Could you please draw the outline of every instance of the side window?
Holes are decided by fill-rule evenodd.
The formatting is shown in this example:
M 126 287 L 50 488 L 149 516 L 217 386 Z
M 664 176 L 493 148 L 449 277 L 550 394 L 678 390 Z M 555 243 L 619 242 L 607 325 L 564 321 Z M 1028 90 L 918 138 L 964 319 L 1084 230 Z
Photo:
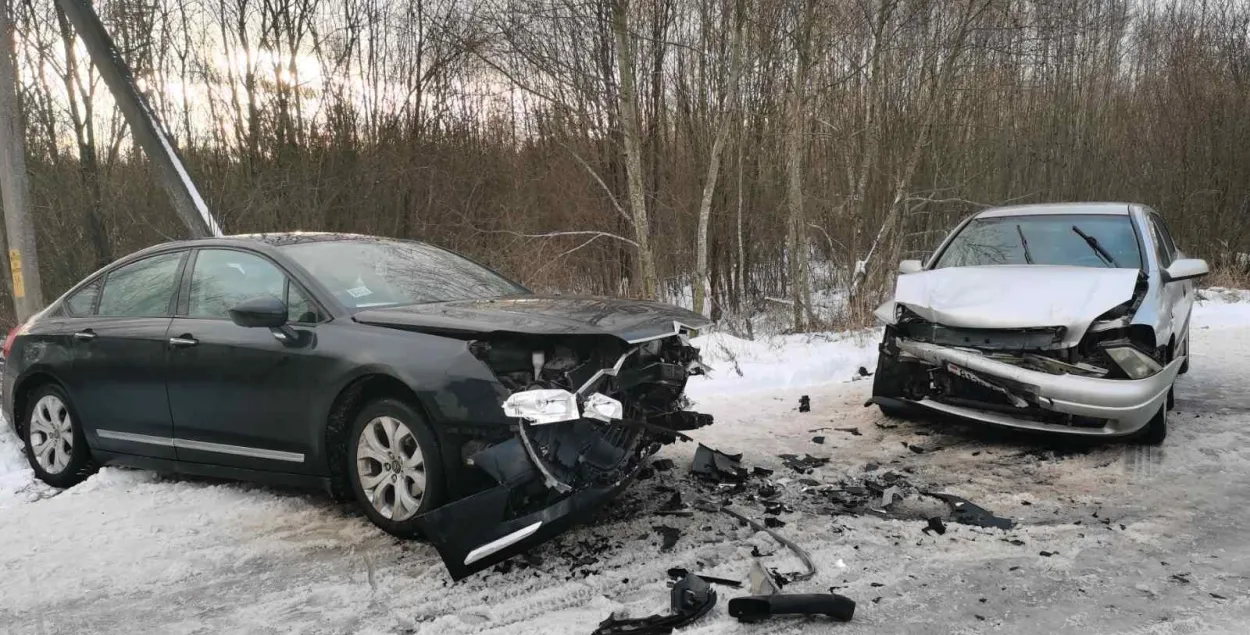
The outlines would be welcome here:
M 161 317 L 169 315 L 170 303 L 178 285 L 176 275 L 185 251 L 154 256 L 127 265 L 109 273 L 100 292 L 98 316 L 136 317 Z
M 281 299 L 284 295 L 286 279 L 282 272 L 272 263 L 257 255 L 241 251 L 217 249 L 204 249 L 199 252 L 194 265 L 191 280 L 188 316 L 194 318 L 212 318 L 229 319 L 229 310 L 243 301 L 266 295 Z
M 1154 215 L 1152 217 L 1158 225 L 1158 230 L 1163 240 L 1163 242 L 1172 260 L 1176 259 L 1178 255 L 1178 249 L 1168 228 L 1162 216 Z
M 81 289 L 68 298 L 65 303 L 65 307 L 68 314 L 73 317 L 84 317 L 92 315 L 95 309 L 96 300 L 99 296 L 102 285 L 102 279 L 98 279 Z
M 288 309 L 288 320 L 293 323 L 301 323 L 310 324 L 320 322 L 321 316 L 316 307 L 295 284 L 288 282 L 286 302 Z

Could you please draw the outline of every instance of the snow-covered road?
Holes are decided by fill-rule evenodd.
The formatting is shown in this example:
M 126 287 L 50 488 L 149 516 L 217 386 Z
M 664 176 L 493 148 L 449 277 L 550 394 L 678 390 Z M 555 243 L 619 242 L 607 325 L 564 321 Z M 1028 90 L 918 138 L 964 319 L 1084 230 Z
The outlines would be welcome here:
M 796 347 L 793 337 L 782 353 L 726 338 L 708 344 L 721 376 L 690 391 L 718 423 L 696 435 L 709 446 L 744 454 L 744 464 L 769 467 L 795 512 L 783 515 L 785 533 L 812 553 L 820 572 L 813 580 L 788 586 L 786 592 L 824 592 L 834 586 L 860 603 L 854 622 L 835 625 L 802 617 L 741 626 L 726 614 L 725 601 L 744 592 L 722 588 L 716 609 L 682 633 L 842 632 L 847 633 L 1243 633 L 1250 622 L 1250 391 L 1250 304 L 1209 302 L 1195 310 L 1192 372 L 1179 382 L 1170 438 L 1162 448 L 1123 446 L 1075 447 L 968 426 L 896 422 L 863 407 L 870 382 L 845 380 L 872 357 L 869 336 Z M 164 477 L 145 471 L 106 468 L 81 486 L 61 492 L 34 483 L 10 431 L 0 431 L 0 633 L 588 633 L 614 610 L 638 616 L 667 611 L 666 569 L 676 566 L 723 577 L 744 578 L 756 547 L 767 565 L 792 572 L 799 564 L 769 539 L 723 517 L 696 511 L 691 517 L 656 516 L 674 487 L 687 498 L 706 492 L 686 479 L 694 443 L 665 448 L 678 467 L 641 482 L 599 517 L 535 551 L 527 560 L 452 584 L 430 546 L 390 539 L 350 509 L 317 495 L 235 484 Z M 922 534 L 923 521 L 830 515 L 813 503 L 776 455 L 809 453 L 832 461 L 805 477 L 828 483 L 863 475 L 872 462 L 928 489 L 952 492 L 1020 522 L 1008 532 L 952 524 L 944 536 Z M 682 529 L 677 545 L 664 553 L 655 526 Z M 738 494 L 736 503 L 761 516 L 762 504 Z M 811 396 L 812 412 L 797 413 L 799 396 Z M 913 498 L 916 519 L 929 513 Z

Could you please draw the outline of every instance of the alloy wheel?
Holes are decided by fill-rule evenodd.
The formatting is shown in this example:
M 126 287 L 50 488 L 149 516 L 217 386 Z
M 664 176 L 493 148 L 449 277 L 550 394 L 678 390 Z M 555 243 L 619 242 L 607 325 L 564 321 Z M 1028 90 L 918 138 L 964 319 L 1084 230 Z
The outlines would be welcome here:
M 392 521 L 403 521 L 415 515 L 420 507 L 426 489 L 426 474 L 422 450 L 412 430 L 400 420 L 389 416 L 378 416 L 366 423 L 358 438 L 356 457 L 359 482 L 368 500 L 379 514 Z
M 29 427 L 30 446 L 35 459 L 40 467 L 48 473 L 54 475 L 62 473 L 71 461 L 73 453 L 73 423 L 67 407 L 61 399 L 54 395 L 46 395 L 39 399 L 33 410 Z

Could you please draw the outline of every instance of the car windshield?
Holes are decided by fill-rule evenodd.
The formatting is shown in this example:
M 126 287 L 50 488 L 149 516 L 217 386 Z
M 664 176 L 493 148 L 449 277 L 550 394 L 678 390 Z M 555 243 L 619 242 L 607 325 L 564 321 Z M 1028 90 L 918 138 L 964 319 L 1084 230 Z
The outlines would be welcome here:
M 1128 215 L 1056 214 L 973 219 L 953 238 L 933 268 L 996 265 L 1023 265 L 1028 264 L 1131 268 L 1141 268 L 1142 262 L 1138 243 L 1131 219 Z
M 363 308 L 495 297 L 529 293 L 526 289 L 490 270 L 451 252 L 421 243 L 381 239 L 375 240 L 327 241 L 306 242 L 282 246 L 281 250 L 306 270 L 349 308 Z

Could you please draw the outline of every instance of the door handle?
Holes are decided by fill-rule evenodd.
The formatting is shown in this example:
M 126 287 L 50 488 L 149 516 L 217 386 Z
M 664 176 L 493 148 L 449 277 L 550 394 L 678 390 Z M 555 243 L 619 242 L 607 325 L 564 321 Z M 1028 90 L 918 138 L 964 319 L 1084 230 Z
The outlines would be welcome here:
M 74 337 L 76 340 L 85 342 L 93 340 L 98 336 L 90 328 L 85 330 L 74 333 Z
M 174 347 L 179 348 L 183 348 L 196 346 L 199 342 L 194 337 L 188 336 L 181 336 L 179 337 L 173 337 L 169 339 L 169 344 Z

